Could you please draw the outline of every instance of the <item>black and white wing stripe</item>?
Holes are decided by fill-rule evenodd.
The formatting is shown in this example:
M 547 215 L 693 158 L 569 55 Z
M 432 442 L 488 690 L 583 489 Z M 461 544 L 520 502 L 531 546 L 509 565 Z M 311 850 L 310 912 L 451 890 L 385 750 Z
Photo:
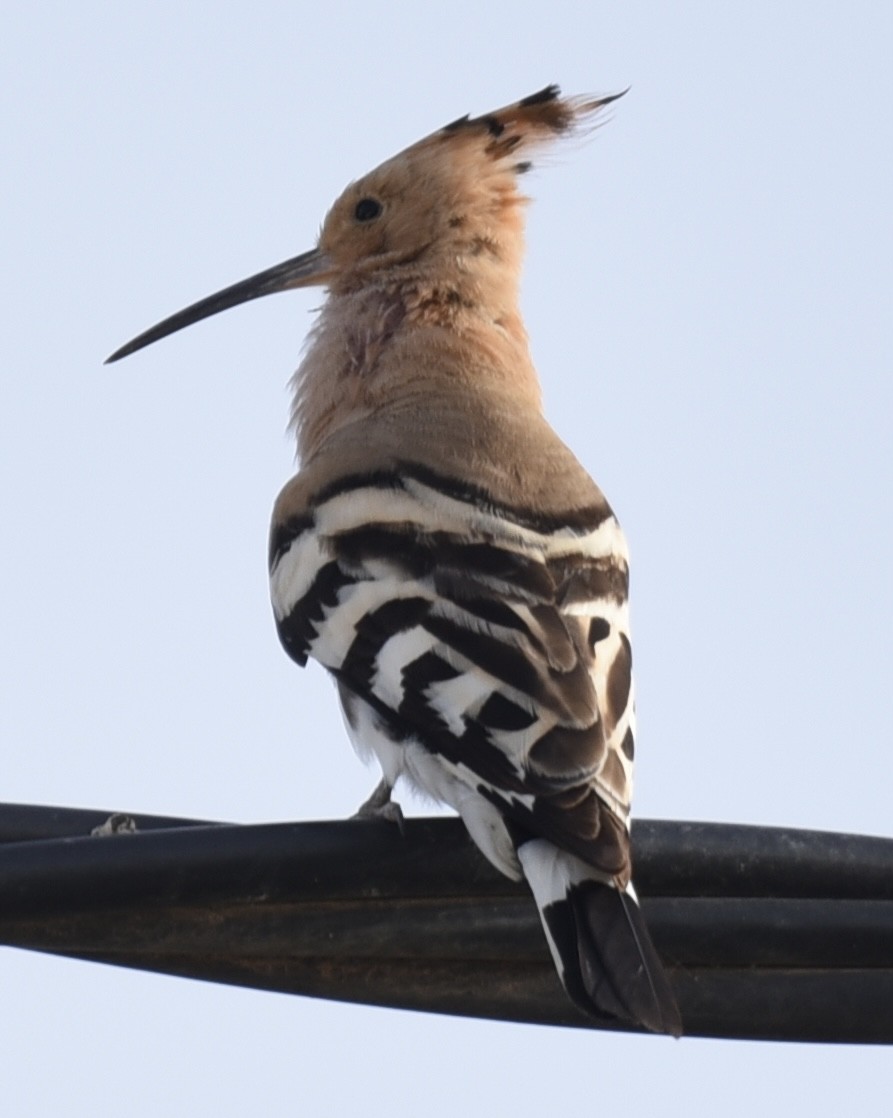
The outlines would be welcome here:
M 271 544 L 271 583 L 276 622 L 285 648 L 302 665 L 310 655 L 336 675 L 353 728 L 361 723 L 388 776 L 405 775 L 467 816 L 492 804 L 514 833 L 508 852 L 502 835 L 493 848 L 468 824 L 485 853 L 506 873 L 520 873 L 514 851 L 519 836 L 544 836 L 625 885 L 629 875 L 626 821 L 630 797 L 634 725 L 626 604 L 627 576 L 625 547 L 619 527 L 606 505 L 549 518 L 499 506 L 485 494 L 454 486 L 428 471 L 406 466 L 397 471 L 346 478 L 316 496 L 312 509 L 303 509 L 274 528 Z

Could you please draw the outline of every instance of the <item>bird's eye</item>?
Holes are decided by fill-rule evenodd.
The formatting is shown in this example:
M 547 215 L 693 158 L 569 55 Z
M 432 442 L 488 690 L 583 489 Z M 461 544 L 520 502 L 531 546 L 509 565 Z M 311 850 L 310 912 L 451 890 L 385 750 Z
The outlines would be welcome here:
M 367 197 L 360 200 L 355 207 L 354 215 L 357 220 L 361 222 L 367 222 L 372 220 L 378 216 L 382 211 L 382 206 L 380 202 L 373 198 Z

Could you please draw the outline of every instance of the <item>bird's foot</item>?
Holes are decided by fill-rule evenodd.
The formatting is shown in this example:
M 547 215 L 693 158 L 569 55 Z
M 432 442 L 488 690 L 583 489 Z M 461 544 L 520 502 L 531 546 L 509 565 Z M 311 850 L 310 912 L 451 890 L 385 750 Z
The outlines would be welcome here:
M 129 815 L 122 813 L 115 813 L 108 817 L 104 823 L 93 828 L 90 832 L 91 836 L 105 836 L 136 833 L 137 829 L 136 821 Z
M 368 798 L 351 818 L 355 820 L 374 819 L 382 819 L 395 824 L 402 835 L 404 831 L 404 819 L 402 810 L 399 804 L 391 800 L 392 787 L 384 777 Z

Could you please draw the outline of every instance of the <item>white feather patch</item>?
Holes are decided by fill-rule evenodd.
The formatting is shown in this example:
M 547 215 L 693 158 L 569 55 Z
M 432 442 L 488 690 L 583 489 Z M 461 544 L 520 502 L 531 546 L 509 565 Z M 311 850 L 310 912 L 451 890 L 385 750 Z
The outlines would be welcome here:
M 577 554 L 586 558 L 627 558 L 628 552 L 625 536 L 615 518 L 610 516 L 591 532 L 582 534 L 568 527 L 544 533 L 519 524 L 497 511 L 491 513 L 458 498 L 452 497 L 411 477 L 404 477 L 402 489 L 387 489 L 371 486 L 358 488 L 340 493 L 319 505 L 316 511 L 316 521 L 319 532 L 324 535 L 350 531 L 374 524 L 413 523 L 425 530 L 451 533 L 474 540 L 490 539 L 499 546 L 545 559 L 551 559 Z
M 491 538 L 500 545 L 516 550 L 538 552 L 549 559 L 571 554 L 578 554 L 590 558 L 602 558 L 610 556 L 627 558 L 627 547 L 625 537 L 616 519 L 611 515 L 590 533 L 580 534 L 569 528 L 563 528 L 551 533 L 542 533 L 518 524 L 497 511 L 490 513 L 457 498 L 451 497 L 408 476 L 404 481 L 405 489 L 431 510 L 433 523 L 443 525 L 447 520 L 463 525 L 466 533 L 477 538 Z
M 466 730 L 465 715 L 473 716 L 493 693 L 493 680 L 488 676 L 468 671 L 453 679 L 433 683 L 427 688 L 426 695 L 431 706 L 443 718 L 451 732 L 460 737 Z
M 396 634 L 385 642 L 376 659 L 376 672 L 372 686 L 373 693 L 393 710 L 399 709 L 404 696 L 402 672 L 406 667 L 431 650 L 438 641 L 420 625 Z
M 403 743 L 394 741 L 382 728 L 380 716 L 361 699 L 354 697 L 350 704 L 350 718 L 345 720 L 350 738 L 356 752 L 362 760 L 367 761 L 374 756 L 382 769 L 382 773 L 392 788 L 403 770 L 405 759 L 405 747 Z
M 277 621 L 283 620 L 307 592 L 318 572 L 327 559 L 316 531 L 308 530 L 298 537 L 278 559 L 270 574 L 271 599 Z
M 518 849 L 518 854 L 524 873 L 539 908 L 564 900 L 572 887 L 586 880 L 595 880 L 607 885 L 613 885 L 613 881 L 609 875 L 601 873 L 574 855 L 562 850 L 546 839 L 535 839 L 524 843 Z
M 461 516 L 454 516 L 447 520 L 433 510 L 424 506 L 415 496 L 400 489 L 384 489 L 376 487 L 363 487 L 341 493 L 320 504 L 316 510 L 316 522 L 322 535 L 331 535 L 379 524 L 412 523 L 433 531 L 464 532 L 468 525 L 467 509 Z

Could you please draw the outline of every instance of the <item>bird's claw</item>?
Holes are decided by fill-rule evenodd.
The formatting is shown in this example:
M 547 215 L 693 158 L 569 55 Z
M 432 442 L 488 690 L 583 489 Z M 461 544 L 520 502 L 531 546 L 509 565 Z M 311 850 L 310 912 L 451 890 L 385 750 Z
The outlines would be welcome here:
M 402 810 L 399 804 L 391 800 L 392 786 L 384 778 L 351 818 L 355 820 L 382 819 L 396 825 L 402 836 L 404 833 L 404 818 Z

